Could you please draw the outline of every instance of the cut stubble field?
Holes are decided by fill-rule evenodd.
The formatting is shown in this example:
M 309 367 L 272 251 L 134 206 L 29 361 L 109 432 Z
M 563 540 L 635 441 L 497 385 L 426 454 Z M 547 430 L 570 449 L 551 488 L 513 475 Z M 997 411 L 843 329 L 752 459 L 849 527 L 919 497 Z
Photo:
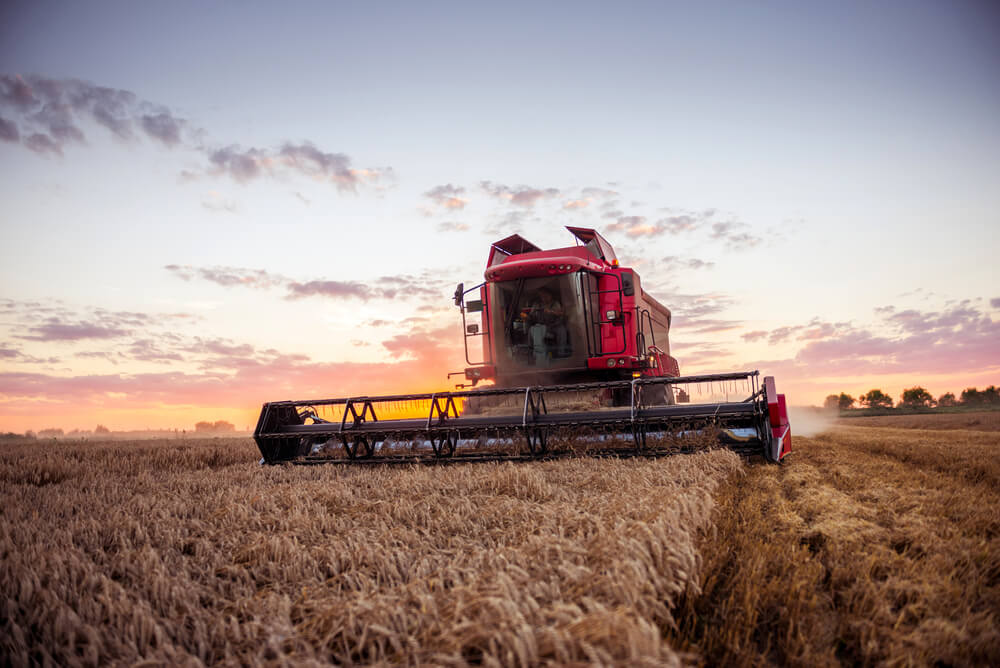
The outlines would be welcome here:
M 999 664 L 1000 591 L 1000 440 L 997 433 L 841 426 L 814 438 L 797 438 L 793 458 L 781 467 L 743 461 L 723 449 L 656 460 L 598 460 L 585 458 L 525 464 L 480 464 L 425 468 L 258 467 L 252 441 L 238 440 L 8 444 L 0 446 L 0 592 L 0 653 L 13 665 L 44 663 L 91 665 L 149 660 L 175 664 L 271 662 L 529 665 L 580 663 L 643 665 L 715 664 Z

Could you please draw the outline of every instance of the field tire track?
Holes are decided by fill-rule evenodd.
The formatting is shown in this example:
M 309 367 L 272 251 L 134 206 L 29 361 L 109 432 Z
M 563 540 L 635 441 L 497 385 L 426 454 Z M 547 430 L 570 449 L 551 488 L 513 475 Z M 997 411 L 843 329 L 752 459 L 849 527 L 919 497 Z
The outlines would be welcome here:
M 800 665 L 873 664 L 930 665 L 999 665 L 1000 639 L 996 624 L 1000 603 L 1000 545 L 998 537 L 1000 494 L 989 482 L 995 478 L 1000 444 L 994 435 L 975 432 L 945 433 L 851 428 L 808 439 L 798 437 L 793 457 L 782 467 L 755 466 L 719 491 L 715 532 L 702 542 L 706 575 L 702 595 L 681 600 L 676 638 L 679 647 L 698 653 L 710 665 L 760 665 L 775 663 Z M 956 444 L 963 454 L 952 457 Z

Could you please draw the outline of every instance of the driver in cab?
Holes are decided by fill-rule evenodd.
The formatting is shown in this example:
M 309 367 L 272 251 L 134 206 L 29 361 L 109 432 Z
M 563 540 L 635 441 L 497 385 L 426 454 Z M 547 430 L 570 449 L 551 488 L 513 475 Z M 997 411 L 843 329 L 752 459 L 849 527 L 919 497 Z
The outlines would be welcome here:
M 526 311 L 522 313 L 522 317 L 526 319 L 529 325 L 529 333 L 536 366 L 542 366 L 546 364 L 550 350 L 549 340 L 551 339 L 555 346 L 552 357 L 565 357 L 569 355 L 567 331 L 564 310 L 559 301 L 555 300 L 551 291 L 546 288 L 541 288 L 537 292 L 531 304 Z

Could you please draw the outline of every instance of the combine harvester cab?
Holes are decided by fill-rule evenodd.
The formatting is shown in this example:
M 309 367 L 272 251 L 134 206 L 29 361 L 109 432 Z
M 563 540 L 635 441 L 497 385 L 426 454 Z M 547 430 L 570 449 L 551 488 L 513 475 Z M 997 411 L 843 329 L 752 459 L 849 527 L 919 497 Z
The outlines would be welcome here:
M 264 462 L 389 462 L 524 459 L 577 454 L 659 456 L 704 447 L 708 440 L 776 463 L 789 453 L 791 437 L 784 395 L 777 394 L 772 376 L 761 379 L 757 371 L 681 377 L 677 360 L 669 354 L 670 310 L 644 291 L 636 271 L 621 266 L 610 244 L 593 229 L 569 227 L 578 245 L 545 251 L 516 234 L 491 245 L 484 282 L 466 290 L 460 283 L 453 298 L 461 311 L 467 367 L 458 373 L 467 380 L 452 392 L 265 403 L 254 434 Z

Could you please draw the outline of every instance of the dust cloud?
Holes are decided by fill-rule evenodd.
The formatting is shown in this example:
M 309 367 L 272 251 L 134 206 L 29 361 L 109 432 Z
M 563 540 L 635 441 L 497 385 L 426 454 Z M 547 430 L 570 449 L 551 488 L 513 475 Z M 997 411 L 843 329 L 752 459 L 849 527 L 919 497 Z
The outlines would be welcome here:
M 817 407 L 809 406 L 788 406 L 789 420 L 793 437 L 797 435 L 811 437 L 828 430 L 832 429 L 835 423 L 836 414 L 825 411 Z

